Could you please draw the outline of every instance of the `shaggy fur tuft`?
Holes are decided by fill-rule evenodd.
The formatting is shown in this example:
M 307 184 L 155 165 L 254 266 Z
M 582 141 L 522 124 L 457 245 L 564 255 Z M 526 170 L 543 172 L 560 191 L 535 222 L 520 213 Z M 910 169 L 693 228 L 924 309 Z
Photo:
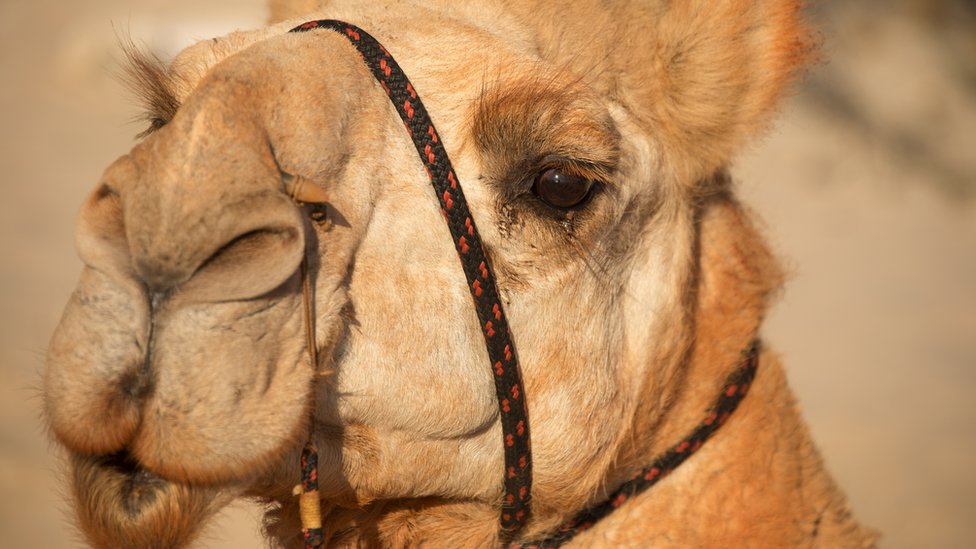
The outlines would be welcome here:
M 172 77 L 168 72 L 165 63 L 155 54 L 140 48 L 130 39 L 124 37 L 119 41 L 123 56 L 121 79 L 126 88 L 136 97 L 142 110 L 140 119 L 148 123 L 149 127 L 138 135 L 141 139 L 162 127 L 175 116 L 180 104 L 173 86 Z

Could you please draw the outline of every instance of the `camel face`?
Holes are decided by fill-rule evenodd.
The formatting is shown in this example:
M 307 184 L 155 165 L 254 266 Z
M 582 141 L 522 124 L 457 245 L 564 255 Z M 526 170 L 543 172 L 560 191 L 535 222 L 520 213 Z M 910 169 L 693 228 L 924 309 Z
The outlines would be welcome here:
M 160 128 L 109 167 L 82 211 L 76 238 L 86 268 L 48 351 L 45 406 L 53 433 L 71 454 L 81 525 L 95 545 L 137 545 L 164 531 L 169 546 L 187 542 L 208 515 L 239 494 L 261 497 L 278 505 L 271 533 L 290 544 L 298 452 L 309 431 L 319 447 L 321 496 L 348 542 L 360 511 L 387 502 L 461 502 L 479 542 L 495 543 L 503 473 L 499 412 L 481 329 L 440 208 L 407 134 L 382 89 L 345 38 L 329 31 L 287 34 L 299 22 L 324 16 L 352 21 L 380 39 L 405 69 L 432 114 L 486 244 L 521 361 L 532 428 L 535 532 L 545 532 L 626 474 L 667 432 L 668 411 L 680 407 L 701 303 L 705 224 L 747 256 L 755 236 L 735 213 L 706 215 L 701 204 L 727 189 L 722 169 L 742 140 L 762 125 L 802 54 L 794 2 L 729 3 L 706 14 L 681 1 L 659 7 L 575 5 L 563 22 L 538 21 L 527 4 L 479 9 L 357 5 L 338 2 L 308 17 L 199 44 L 182 53 L 146 96 L 164 96 L 175 109 L 160 116 Z M 306 363 L 299 264 L 305 256 L 312 274 L 320 364 Z M 312 222 L 283 189 L 297 177 L 328 196 L 327 223 Z M 756 294 L 766 295 L 779 279 L 740 257 Z
M 340 36 L 320 34 L 268 36 L 212 66 L 183 101 L 174 119 L 110 167 L 82 214 L 78 244 L 89 267 L 51 347 L 48 393 L 53 428 L 64 444 L 81 453 L 105 454 L 126 451 L 146 468 L 167 478 L 204 483 L 246 477 L 260 471 L 303 435 L 311 372 L 304 357 L 298 266 L 306 247 L 313 256 L 323 369 L 335 370 L 317 386 L 318 419 L 330 427 L 368 427 L 374 444 L 391 444 L 401 461 L 421 461 L 446 440 L 468 439 L 470 455 L 456 457 L 485 471 L 501 469 L 496 407 L 481 333 L 455 253 L 423 171 L 399 120 L 357 55 Z M 584 425 L 571 388 L 558 380 L 565 376 L 597 389 L 596 403 L 612 411 L 618 343 L 623 317 L 616 304 L 621 266 L 609 264 L 636 235 L 639 225 L 620 226 L 625 209 L 651 210 L 656 191 L 641 193 L 637 182 L 618 177 L 622 138 L 609 108 L 585 88 L 548 90 L 551 81 L 568 80 L 568 75 L 547 73 L 536 57 L 512 50 L 479 30 L 454 37 L 453 47 L 464 50 L 489 49 L 505 59 L 458 59 L 458 65 L 478 65 L 493 76 L 484 90 L 435 85 L 448 76 L 426 71 L 429 109 L 447 115 L 439 125 L 485 237 L 522 345 L 529 389 L 544 398 L 551 390 L 555 417 L 566 424 L 550 429 L 553 442 Z M 557 167 L 594 181 L 584 207 L 560 209 L 546 203 L 532 190 L 538 174 Z M 329 197 L 329 227 L 308 223 L 283 190 L 284 174 L 296 174 L 320 186 Z M 495 483 L 479 486 L 454 474 L 440 481 L 474 496 L 490 495 Z M 422 485 L 412 464 L 390 467 L 389 476 Z M 412 452 L 387 439 L 409 433 Z M 503 78 L 505 66 L 525 66 L 525 74 Z M 88 305 L 88 296 L 112 295 L 111 303 Z M 324 75 L 308 75 L 308 65 L 328 67 Z M 631 169 L 647 172 L 653 156 Z M 364 482 L 380 482 L 375 467 Z M 593 315 L 564 314 L 584 307 Z M 673 294 L 662 279 L 660 294 Z

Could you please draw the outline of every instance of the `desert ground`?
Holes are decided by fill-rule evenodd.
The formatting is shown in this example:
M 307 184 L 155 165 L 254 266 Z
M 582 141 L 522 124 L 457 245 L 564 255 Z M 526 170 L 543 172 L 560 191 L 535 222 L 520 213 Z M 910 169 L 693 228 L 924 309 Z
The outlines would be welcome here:
M 765 138 L 740 156 L 734 170 L 743 199 L 761 216 L 766 232 L 793 276 L 766 324 L 765 341 L 784 355 L 800 402 L 829 467 L 847 491 L 855 514 L 883 534 L 882 548 L 967 548 L 976 546 L 976 260 L 976 8 L 971 0 L 853 0 L 824 3 L 810 11 L 824 33 L 823 60 L 800 85 Z M 141 127 L 131 122 L 138 109 L 116 80 L 119 33 L 128 33 L 166 58 L 193 41 L 261 25 L 266 17 L 263 0 L 91 0 L 83 2 L 0 0 L 0 184 L 7 197 L 0 204 L 0 544 L 4 549 L 83 547 L 67 516 L 59 474 L 59 452 L 46 438 L 40 415 L 39 382 L 47 340 L 81 271 L 71 236 L 78 209 L 106 165 L 129 149 Z M 216 548 L 259 548 L 258 509 L 243 502 L 226 512 L 198 546 Z

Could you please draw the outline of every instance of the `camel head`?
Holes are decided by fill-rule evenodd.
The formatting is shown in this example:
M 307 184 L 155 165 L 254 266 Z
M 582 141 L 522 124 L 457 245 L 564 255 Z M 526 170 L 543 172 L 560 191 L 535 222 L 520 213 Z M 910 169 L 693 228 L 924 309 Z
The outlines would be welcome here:
M 68 450 L 79 524 L 95 546 L 178 546 L 191 540 L 209 515 L 237 496 L 269 501 L 268 531 L 284 545 L 297 543 L 298 453 L 310 432 L 319 449 L 319 483 L 331 543 L 407 543 L 435 531 L 456 546 L 496 544 L 504 471 L 499 412 L 480 324 L 437 200 L 408 135 L 385 94 L 347 39 L 326 29 L 290 35 L 287 30 L 308 19 L 337 18 L 365 28 L 395 56 L 426 103 L 462 184 L 495 274 L 523 371 L 534 453 L 533 513 L 527 532 L 544 532 L 594 500 L 660 442 L 702 327 L 728 308 L 744 313 L 711 352 L 726 367 L 755 331 L 765 295 L 776 285 L 774 267 L 730 194 L 725 170 L 735 152 L 763 129 L 807 49 L 794 0 L 720 1 L 496 2 L 473 8 L 449 2 L 399 3 L 321 2 L 272 5 L 277 25 L 196 43 L 164 69 L 140 58 L 133 73 L 148 101 L 154 130 L 109 167 L 82 208 L 75 238 L 85 268 L 49 346 L 44 386 L 46 416 L 54 437 Z M 300 265 L 306 256 L 313 285 L 318 365 L 307 364 Z M 299 184 L 326 202 L 325 222 L 313 221 L 288 193 Z M 421 521 L 425 528 L 407 528 L 390 517 Z

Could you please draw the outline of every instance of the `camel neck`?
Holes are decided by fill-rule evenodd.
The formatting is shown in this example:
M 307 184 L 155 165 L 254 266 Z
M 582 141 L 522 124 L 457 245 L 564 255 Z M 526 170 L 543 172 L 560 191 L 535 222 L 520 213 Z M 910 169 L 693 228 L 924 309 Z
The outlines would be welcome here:
M 699 424 L 692 430 L 618 487 L 603 501 L 582 511 L 552 535 L 543 539 L 510 544 L 508 549 L 552 548 L 562 546 L 581 533 L 586 531 L 634 498 L 646 492 L 697 453 L 704 445 L 730 418 L 746 395 L 755 377 L 759 362 L 760 343 L 755 339 L 741 355 L 734 371 L 728 376 L 722 389 L 711 408 L 705 412 Z

